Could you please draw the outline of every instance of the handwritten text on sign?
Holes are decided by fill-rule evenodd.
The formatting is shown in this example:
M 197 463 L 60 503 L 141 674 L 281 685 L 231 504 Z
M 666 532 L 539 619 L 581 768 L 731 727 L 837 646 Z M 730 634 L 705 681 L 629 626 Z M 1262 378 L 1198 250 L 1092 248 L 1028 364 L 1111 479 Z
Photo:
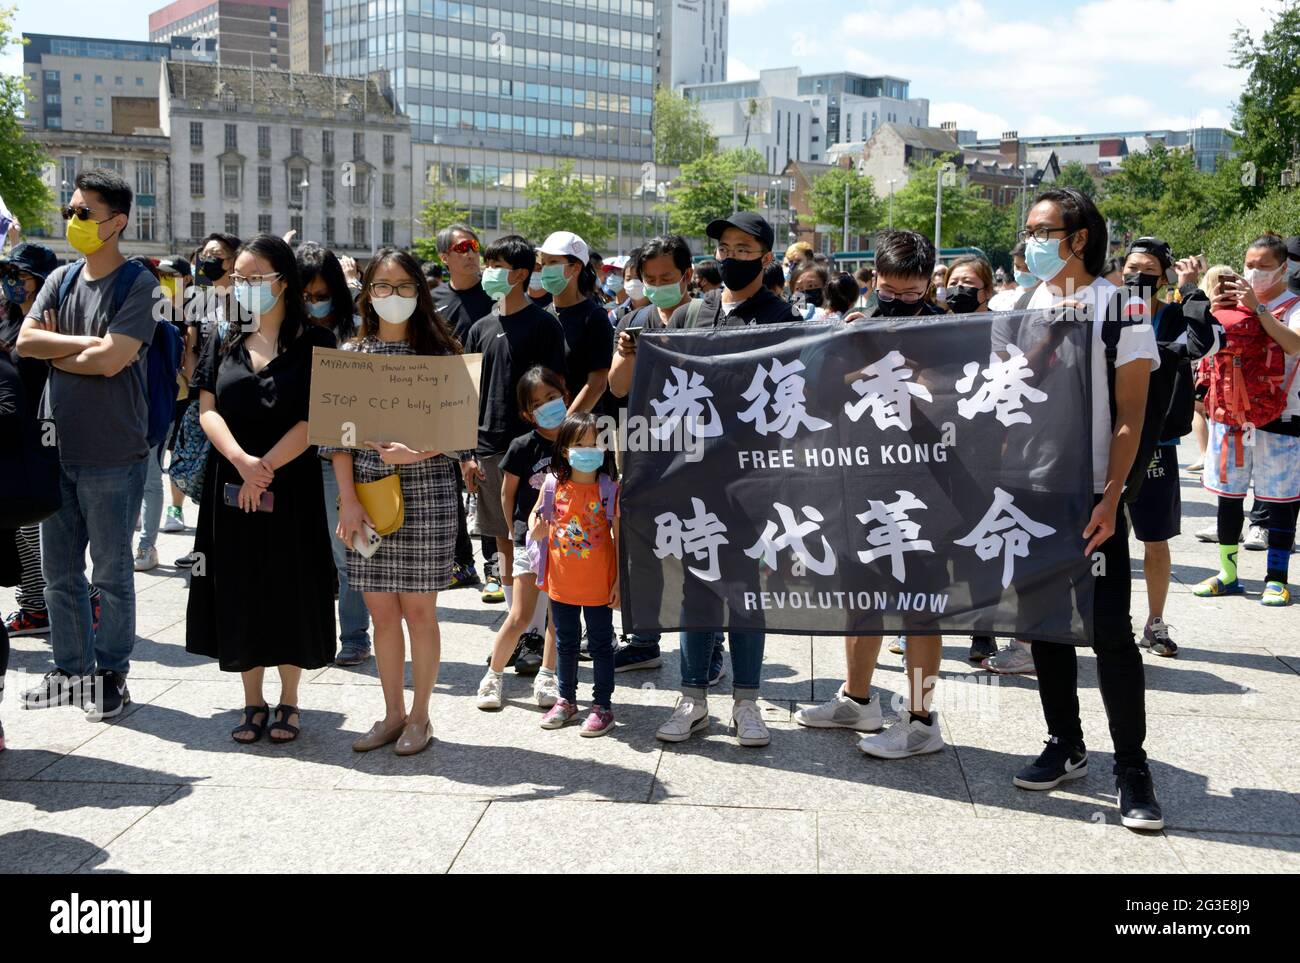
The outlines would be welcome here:
M 397 441 L 415 450 L 450 452 L 474 448 L 477 442 L 478 404 L 481 355 L 431 356 L 376 355 L 318 348 L 314 349 L 308 436 L 312 444 L 360 448 L 368 441 L 380 442 Z

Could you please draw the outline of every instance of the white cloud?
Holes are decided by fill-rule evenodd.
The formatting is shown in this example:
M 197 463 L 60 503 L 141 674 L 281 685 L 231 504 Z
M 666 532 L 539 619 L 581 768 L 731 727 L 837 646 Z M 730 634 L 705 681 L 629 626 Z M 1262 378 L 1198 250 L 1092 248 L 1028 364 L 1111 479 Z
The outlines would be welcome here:
M 730 9 L 731 16 L 742 17 L 761 12 L 768 6 L 770 0 L 731 0 Z
M 809 41 L 807 35 L 801 31 L 793 33 L 792 39 L 791 54 L 796 57 L 803 57 L 812 55 L 814 51 L 813 45 Z
M 754 69 L 734 55 L 728 54 L 726 67 L 727 71 L 726 81 L 730 82 L 756 79 L 759 75 L 758 71 Z

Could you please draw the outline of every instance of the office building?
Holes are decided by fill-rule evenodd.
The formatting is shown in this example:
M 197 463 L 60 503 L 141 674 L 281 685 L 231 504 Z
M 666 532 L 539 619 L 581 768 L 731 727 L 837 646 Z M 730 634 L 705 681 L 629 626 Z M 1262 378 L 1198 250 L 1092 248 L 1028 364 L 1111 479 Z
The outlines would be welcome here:
M 149 14 L 149 40 L 166 41 L 179 36 L 216 41 L 220 63 L 245 67 L 289 69 L 290 63 L 289 0 L 178 0 Z
M 129 114 L 134 125 L 157 129 L 157 98 L 160 64 L 168 56 L 169 44 L 41 34 L 24 34 L 23 56 L 27 90 L 26 119 L 32 127 L 40 129 L 99 132 L 130 132 L 123 115 Z M 152 124 L 147 102 L 152 102 Z
M 323 31 L 323 0 L 289 0 L 290 32 L 290 70 L 297 73 L 323 73 L 324 36 Z
M 1213 172 L 1221 159 L 1232 155 L 1236 134 L 1224 128 L 1196 128 L 1187 130 L 1158 130 L 1080 134 L 1026 136 L 1018 139 L 1028 148 L 1053 148 L 1062 164 L 1078 161 L 1095 174 L 1104 174 L 1118 169 L 1130 154 L 1148 152 L 1155 144 L 1163 144 L 1166 148 L 1188 150 L 1193 153 L 1197 169 L 1203 172 Z M 978 149 L 1000 149 L 1000 139 L 962 139 L 962 145 Z
M 929 123 L 929 101 L 911 97 L 908 80 L 886 76 L 872 77 L 843 72 L 807 75 L 795 67 L 761 71 L 757 80 L 683 85 L 682 94 L 698 102 L 722 148 L 752 147 L 765 156 L 769 173 L 781 172 L 789 161 L 826 163 L 832 145 L 866 139 L 885 123 L 924 127 Z
M 382 245 L 410 246 L 412 237 L 410 122 L 396 110 L 382 72 L 363 79 L 183 63 L 167 63 L 163 78 L 160 109 L 164 135 L 169 139 L 174 175 L 173 203 L 176 247 L 186 251 L 213 230 L 242 236 L 296 230 L 300 240 L 313 240 L 362 259 Z
M 675 90 L 686 84 L 699 84 L 719 82 L 726 80 L 728 25 L 727 0 L 661 0 L 656 6 L 656 52 L 655 85 Z

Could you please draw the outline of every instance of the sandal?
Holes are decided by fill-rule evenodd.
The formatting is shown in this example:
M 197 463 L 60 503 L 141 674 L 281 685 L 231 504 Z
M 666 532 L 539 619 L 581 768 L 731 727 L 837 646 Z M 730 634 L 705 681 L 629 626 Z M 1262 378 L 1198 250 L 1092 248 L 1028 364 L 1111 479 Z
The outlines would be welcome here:
M 269 721 L 270 709 L 268 705 L 264 704 L 260 706 L 245 706 L 243 710 L 243 723 L 231 731 L 232 739 L 240 744 L 247 745 L 258 742 L 266 732 L 267 726 L 267 719 L 259 724 L 252 722 L 259 714 L 266 716 Z M 252 733 L 252 738 L 246 739 L 238 738 L 243 733 Z
M 1193 590 L 1193 595 L 1202 598 L 1245 595 L 1245 590 L 1238 579 L 1225 583 L 1216 575 L 1199 583 Z
M 287 722 L 288 718 L 295 714 L 301 714 L 296 706 L 280 703 L 274 710 L 275 721 L 270 725 L 269 741 L 275 744 L 280 744 L 292 742 L 296 740 L 300 732 L 299 726 L 292 725 Z M 288 737 L 276 737 L 277 730 L 289 733 Z

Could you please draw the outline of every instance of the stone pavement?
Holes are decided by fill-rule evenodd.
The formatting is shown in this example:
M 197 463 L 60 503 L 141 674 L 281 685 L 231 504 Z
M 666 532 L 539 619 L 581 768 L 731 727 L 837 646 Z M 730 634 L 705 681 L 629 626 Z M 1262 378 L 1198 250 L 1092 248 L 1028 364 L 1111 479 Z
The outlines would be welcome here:
M 229 736 L 242 701 L 238 680 L 183 650 L 186 578 L 169 564 L 190 548 L 191 534 L 159 536 L 162 568 L 137 576 L 139 634 L 129 683 L 135 704 L 114 724 L 89 724 L 76 708 L 21 712 L 18 692 L 51 666 L 46 637 L 16 638 L 2 713 L 10 749 L 0 754 L 0 871 L 163 872 L 788 871 L 968 871 L 1297 872 L 1300 862 L 1300 609 L 1261 608 L 1263 553 L 1241 553 L 1250 596 L 1209 602 L 1191 597 L 1190 586 L 1217 569 L 1217 551 L 1190 536 L 1213 518 L 1213 506 L 1195 480 L 1183 479 L 1185 534 L 1174 543 L 1175 580 L 1167 615 L 1183 651 L 1175 660 L 1147 656 L 1149 751 L 1169 829 L 1138 836 L 1117 823 L 1108 736 L 1091 655 L 1080 655 L 1081 695 L 1093 766 L 1089 777 L 1053 794 L 1026 793 L 1011 786 L 1012 773 L 1039 749 L 1044 733 L 1033 677 L 990 680 L 966 662 L 964 640 L 948 640 L 939 698 L 946 750 L 917 759 L 883 763 L 860 755 L 851 732 L 801 730 L 790 719 L 794 708 L 832 695 L 844 675 L 843 645 L 836 639 L 769 638 L 763 683 L 771 747 L 742 749 L 727 734 L 729 677 L 710 702 L 715 721 L 706 734 L 669 748 L 652 735 L 673 704 L 678 677 L 675 639 L 667 641 L 663 668 L 618 676 L 616 732 L 596 741 L 540 729 L 529 682 L 508 673 L 510 704 L 500 713 L 479 713 L 472 700 L 501 606 L 485 606 L 471 589 L 442 597 L 443 663 L 433 709 L 437 739 L 428 752 L 405 761 L 383 751 L 358 756 L 349 746 L 383 712 L 374 666 L 313 671 L 302 689 L 303 733 L 297 745 L 240 747 Z M 887 697 L 904 689 L 900 658 L 885 653 L 875 680 Z M 1146 615 L 1141 575 L 1134 583 L 1136 624 Z M 13 610 L 13 591 L 3 589 L 0 610 Z M 580 697 L 589 696 L 590 671 L 584 666 Z

